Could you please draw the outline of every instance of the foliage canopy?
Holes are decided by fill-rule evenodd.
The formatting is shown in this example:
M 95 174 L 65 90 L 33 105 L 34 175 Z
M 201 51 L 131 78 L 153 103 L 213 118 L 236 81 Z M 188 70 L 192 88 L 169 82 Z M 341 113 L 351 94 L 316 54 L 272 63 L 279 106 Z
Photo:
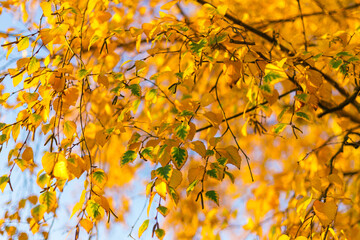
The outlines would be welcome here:
M 101 226 L 116 228 L 117 224 L 125 224 L 131 238 L 149 237 L 183 239 L 235 239 L 256 236 L 262 239 L 360 239 L 360 99 L 359 95 L 360 27 L 358 19 L 360 4 L 357 0 L 285 0 L 281 1 L 257 0 L 200 0 L 174 1 L 152 0 L 145 1 L 69 0 L 30 1 L 15 0 L 0 2 L 0 13 L 18 19 L 15 26 L 0 32 L 4 58 L 1 69 L 0 102 L 1 106 L 0 139 L 2 153 L 0 187 L 9 200 L 1 202 L 0 233 L 14 239 L 28 239 L 31 233 L 46 239 L 54 235 L 54 225 L 63 223 L 67 235 L 79 238 L 86 235 L 95 236 Z M 142 208 L 132 195 L 133 191 L 140 191 L 146 202 L 144 213 L 136 210 Z M 130 223 L 127 219 L 135 212 L 140 216 Z

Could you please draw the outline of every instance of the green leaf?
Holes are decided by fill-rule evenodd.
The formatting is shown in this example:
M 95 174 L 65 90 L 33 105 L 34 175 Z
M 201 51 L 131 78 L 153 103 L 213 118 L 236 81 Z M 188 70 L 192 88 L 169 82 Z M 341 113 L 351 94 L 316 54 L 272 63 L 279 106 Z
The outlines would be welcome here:
M 0 144 L 2 144 L 7 141 L 7 135 L 6 134 L 2 134 L 1 136 L 0 134 Z
M 268 84 L 264 84 L 260 86 L 260 89 L 265 92 L 269 94 L 272 94 L 272 89 L 270 85 Z
M 206 150 L 205 156 L 213 156 L 215 152 L 212 150 Z
M 146 93 L 145 96 L 145 100 L 147 101 L 151 101 L 156 98 L 157 94 L 157 90 L 156 89 L 152 89 Z
M 183 78 L 184 72 L 178 72 L 174 74 L 176 75 L 175 76 L 180 80 L 184 79 Z
M 348 59 L 347 62 L 359 61 L 360 59 L 357 57 L 352 57 Z
M 210 38 L 209 45 L 211 45 L 211 46 L 222 42 L 225 41 L 226 37 L 227 37 L 227 33 L 221 33 L 217 35 L 214 35 L 216 36 Z
M 133 133 L 133 134 L 130 139 L 128 143 L 129 144 L 135 143 L 139 141 L 139 138 L 142 136 L 138 133 L 137 132 Z
M 36 182 L 37 182 L 38 185 L 42 188 L 44 188 L 47 183 L 49 183 L 49 179 L 50 179 L 49 175 L 45 173 L 42 174 L 38 177 Z
M 296 112 L 295 115 L 296 116 L 303 119 L 307 121 L 311 121 L 310 116 L 303 112 Z
M 122 73 L 114 73 L 112 74 L 115 80 L 122 80 L 124 76 L 124 74 Z
M 320 53 L 314 56 L 313 57 L 314 60 L 316 61 L 324 54 Z
M 176 204 L 177 206 L 177 204 L 179 200 L 179 196 L 174 188 L 169 186 L 169 190 L 170 196 L 175 206 Z
M 45 205 L 48 211 L 49 211 L 53 208 L 56 203 L 56 193 L 52 191 L 47 191 L 43 193 L 42 193 L 39 198 L 39 202 L 44 205 Z
M 135 160 L 137 156 L 136 152 L 132 150 L 129 150 L 125 152 L 122 157 L 121 162 L 121 166 L 125 166 L 124 165 Z
M 211 169 L 213 170 L 209 170 L 205 173 L 208 175 L 213 178 L 217 179 L 218 177 L 218 173 L 216 169 Z
M 101 208 L 100 204 L 99 204 L 93 200 L 90 200 L 88 203 L 88 207 L 87 205 L 86 210 L 90 216 L 91 217 L 95 219 L 98 217 L 101 217 L 100 206 Z
M 172 94 L 175 94 L 177 90 L 177 87 L 178 83 L 176 83 L 172 84 L 169 88 L 168 86 L 168 89 Z
M 221 166 L 225 166 L 227 162 L 227 158 L 223 157 L 221 157 L 217 159 L 217 161 Z
M 197 55 L 200 56 L 201 53 L 203 48 L 206 46 L 207 42 L 205 39 L 201 39 L 199 42 L 195 43 L 196 42 L 191 42 L 190 45 L 190 50 Z
M 133 114 L 135 114 L 141 102 L 141 100 L 139 99 L 135 99 L 137 100 L 133 101 L 131 110 L 135 113 Z M 123 112 L 125 112 L 124 110 Z
M 169 182 L 171 178 L 173 170 L 171 165 L 167 165 L 163 167 L 161 167 L 155 170 L 155 175 L 159 178 L 167 182 Z
M 216 191 L 212 190 L 211 191 L 207 191 L 205 194 L 206 197 L 213 201 L 219 206 L 219 197 Z
M 196 180 L 195 180 L 190 184 L 186 190 L 187 195 L 188 197 L 191 192 L 192 192 L 199 181 L 197 178 Z
M 99 169 L 98 170 L 93 172 L 92 175 L 93 179 L 97 182 L 101 184 L 102 184 L 108 179 L 106 179 L 107 177 L 104 171 Z
M 234 184 L 235 180 L 235 176 L 231 173 L 227 171 L 225 171 L 225 173 L 230 179 L 233 184 Z
M 110 90 L 110 92 L 115 94 L 118 95 L 119 95 L 121 90 L 121 86 L 119 85 L 114 88 Z
M 141 95 L 141 88 L 139 84 L 133 84 L 129 86 L 126 87 L 131 90 L 132 95 L 134 95 L 140 97 Z
M 169 211 L 169 209 L 163 206 L 159 206 L 157 209 L 158 213 L 159 212 L 165 217 L 168 215 Z
M 191 111 L 187 110 L 183 110 L 179 115 L 180 116 L 192 116 L 195 114 Z
M 274 132 L 272 133 L 279 134 L 285 129 L 285 128 L 288 124 L 286 123 L 279 123 L 275 125 L 272 131 Z
M 339 70 L 342 74 L 346 75 L 348 71 L 348 66 L 347 68 L 348 64 L 342 64 L 339 69 Z
M 46 206 L 45 206 L 41 204 L 38 205 L 31 209 L 31 214 L 33 218 L 37 221 L 40 221 L 43 217 L 46 210 Z
M 186 138 L 189 133 L 190 128 L 188 124 L 186 123 L 188 122 L 182 122 L 182 123 L 178 125 L 175 129 L 175 133 L 178 138 L 184 141 L 185 141 Z
M 80 69 L 77 73 L 77 77 L 78 79 L 82 79 L 86 77 L 89 73 L 90 72 L 85 69 Z
M 138 237 L 140 238 L 145 230 L 148 228 L 149 223 L 149 219 L 145 220 L 139 228 L 138 233 Z
M 21 38 L 21 40 L 17 43 L 17 47 L 19 52 L 24 50 L 28 48 L 29 46 L 29 37 L 23 37 L 25 38 Z
M 105 133 L 110 135 L 111 134 L 114 132 L 115 128 L 113 127 L 108 129 L 107 130 L 106 128 Z
M 17 158 L 13 160 L 15 161 L 15 162 L 21 170 L 23 172 L 26 168 L 28 164 L 26 161 L 20 158 Z
M 343 51 L 338 53 L 337 52 L 336 56 L 351 56 L 353 55 L 345 51 Z
M 0 177 L 0 188 L 2 191 L 3 193 L 4 191 L 4 190 L 9 180 L 9 177 L 6 175 L 2 175 L 4 176 Z
M 36 124 L 38 122 L 41 121 L 42 121 L 42 119 L 41 115 L 35 113 L 31 115 L 34 119 Z
M 267 73 L 264 77 L 264 81 L 265 83 L 269 83 L 273 80 L 278 79 L 276 78 L 281 78 L 281 75 L 280 74 L 276 72 L 271 71 Z
M 343 62 L 341 59 L 332 59 L 330 62 L 331 67 L 335 69 L 339 67 Z
M 307 103 L 310 97 L 309 95 L 305 93 L 301 93 L 301 94 L 296 95 L 295 98 L 297 100 L 304 103 Z
M 160 240 L 164 238 L 165 234 L 165 231 L 162 229 L 156 229 L 155 231 L 155 235 L 156 235 L 159 240 L 160 238 Z
M 88 51 L 89 51 L 92 45 L 97 42 L 100 38 L 98 35 L 94 35 L 91 39 L 88 46 Z
M 187 151 L 184 149 L 176 147 L 172 147 L 171 150 L 171 158 L 174 163 L 176 167 L 176 168 L 180 170 L 181 168 L 185 163 L 187 159 Z
M 143 149 L 141 153 L 141 155 L 144 157 L 142 158 L 149 159 L 153 159 L 154 157 L 152 153 L 153 151 L 153 147 L 147 147 Z
M 284 107 L 282 111 L 280 113 L 277 118 L 278 121 L 282 121 L 281 120 L 286 112 L 291 108 L 289 106 L 285 106 L 287 107 Z

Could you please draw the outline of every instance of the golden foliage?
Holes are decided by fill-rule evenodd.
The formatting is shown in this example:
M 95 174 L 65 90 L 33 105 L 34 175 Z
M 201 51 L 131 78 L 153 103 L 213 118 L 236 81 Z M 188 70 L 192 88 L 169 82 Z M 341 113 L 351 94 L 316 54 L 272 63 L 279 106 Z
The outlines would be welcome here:
M 359 191 L 360 155 L 360 99 L 359 95 L 360 29 L 357 17 L 360 2 L 353 0 L 337 1 L 287 0 L 283 1 L 251 0 L 131 1 L 68 1 L 23 1 L 16 0 L 1 2 L 0 13 L 15 18 L 18 23 L 6 29 L 1 25 L 0 34 L 5 64 L 0 69 L 0 103 L 2 108 L 0 123 L 0 149 L 3 165 L 0 175 L 0 189 L 9 199 L 0 201 L 4 210 L 0 218 L 0 234 L 12 239 L 47 238 L 55 230 L 49 220 L 65 216 L 58 213 L 67 207 L 73 210 L 66 212 L 73 226 L 63 229 L 74 231 L 75 239 L 100 233 L 99 226 L 113 227 L 116 222 L 127 223 L 128 213 L 140 216 L 124 236 L 155 237 L 162 239 L 168 235 L 176 239 L 243 239 L 255 237 L 262 239 L 359 239 L 360 203 Z M 138 193 L 146 200 L 147 217 L 142 219 L 142 208 L 133 204 Z M 27 226 L 28 232 L 15 224 L 22 222 Z

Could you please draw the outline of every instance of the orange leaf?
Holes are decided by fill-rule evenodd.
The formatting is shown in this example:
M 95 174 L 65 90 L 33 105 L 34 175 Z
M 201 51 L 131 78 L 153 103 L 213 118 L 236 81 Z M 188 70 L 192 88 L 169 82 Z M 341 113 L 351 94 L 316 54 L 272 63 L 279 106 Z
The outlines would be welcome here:
M 337 206 L 334 201 L 328 200 L 328 201 L 324 203 L 320 201 L 316 200 L 313 205 L 314 210 L 316 215 L 319 219 L 322 225 L 324 226 L 328 226 L 335 218 L 337 210 Z

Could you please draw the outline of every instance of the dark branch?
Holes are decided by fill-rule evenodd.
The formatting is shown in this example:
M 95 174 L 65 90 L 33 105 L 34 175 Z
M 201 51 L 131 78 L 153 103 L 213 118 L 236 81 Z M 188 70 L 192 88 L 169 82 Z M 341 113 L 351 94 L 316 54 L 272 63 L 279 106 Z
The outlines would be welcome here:
M 302 15 L 303 18 L 308 17 L 319 16 L 324 15 L 328 15 L 330 16 L 337 13 L 353 9 L 360 7 L 360 3 L 357 3 L 344 8 L 328 11 L 327 12 L 321 11 L 311 13 L 307 13 L 303 14 Z M 272 20 L 267 21 L 266 23 L 259 26 L 258 27 L 258 28 L 262 28 L 266 27 L 271 24 L 283 23 L 288 22 L 292 22 L 299 18 L 301 18 L 301 14 L 291 17 L 282 19 Z M 262 24 L 259 22 L 255 23 L 252 23 L 255 25 Z
M 318 114 L 319 119 L 320 118 L 329 113 L 335 112 L 336 111 L 341 110 L 346 106 L 351 103 L 353 103 L 360 91 L 360 87 L 357 87 L 355 90 L 355 92 L 341 103 L 337 106 L 333 108 L 329 109 L 327 109 L 322 113 Z

